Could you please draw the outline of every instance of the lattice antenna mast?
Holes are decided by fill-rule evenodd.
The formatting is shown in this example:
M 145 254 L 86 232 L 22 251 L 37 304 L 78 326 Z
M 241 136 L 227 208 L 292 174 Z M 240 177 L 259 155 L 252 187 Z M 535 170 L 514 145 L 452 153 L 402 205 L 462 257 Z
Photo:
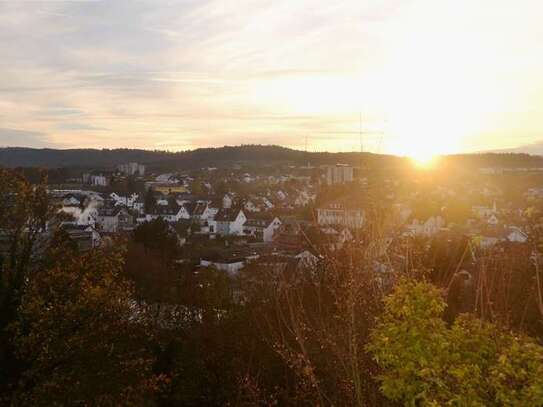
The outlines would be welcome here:
M 307 167 L 309 170 L 309 162 L 308 145 L 308 137 L 306 134 L 305 139 L 305 154 Z
M 362 122 L 362 112 L 360 112 L 359 121 L 359 129 L 360 147 L 360 153 L 363 153 L 364 151 L 363 135 Z

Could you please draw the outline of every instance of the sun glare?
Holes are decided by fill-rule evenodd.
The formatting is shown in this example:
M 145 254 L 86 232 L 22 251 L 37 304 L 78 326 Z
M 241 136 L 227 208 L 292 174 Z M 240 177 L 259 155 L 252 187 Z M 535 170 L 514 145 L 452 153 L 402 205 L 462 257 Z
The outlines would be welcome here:
M 419 154 L 411 155 L 410 158 L 412 160 L 416 167 L 423 169 L 430 169 L 434 167 L 437 161 L 438 157 L 438 155 L 430 154 L 432 153 L 421 153 L 423 154 Z

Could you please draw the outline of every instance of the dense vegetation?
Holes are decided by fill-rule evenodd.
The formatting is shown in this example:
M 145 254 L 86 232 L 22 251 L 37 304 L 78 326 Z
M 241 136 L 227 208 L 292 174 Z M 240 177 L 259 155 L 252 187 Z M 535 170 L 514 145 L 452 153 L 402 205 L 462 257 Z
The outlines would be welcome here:
M 346 153 L 307 152 L 276 146 L 254 145 L 244 145 L 242 146 L 226 146 L 218 148 L 206 148 L 177 152 L 124 149 L 70 149 L 66 150 L 19 148 L 15 147 L 0 148 L 0 166 L 9 167 L 81 168 L 110 169 L 127 162 L 138 162 L 149 166 L 154 169 L 170 170 L 175 169 L 190 169 L 211 166 L 223 166 L 236 163 L 259 166 L 266 165 L 274 165 L 278 163 L 304 165 L 320 165 L 342 163 L 373 168 L 396 167 L 403 164 L 404 160 L 393 156 L 367 153 L 350 152 Z M 467 168 L 474 169 L 481 167 L 543 167 L 543 158 L 539 156 L 532 156 L 525 154 L 499 153 L 487 153 L 483 154 L 459 155 L 448 156 L 445 162 L 463 169 Z
M 384 238 L 392 220 L 374 204 L 373 223 L 357 244 L 330 255 L 316 266 L 277 268 L 251 265 L 234 279 L 212 268 L 194 268 L 192 264 L 177 263 L 176 238 L 167 224 L 159 221 L 142 225 L 133 235 L 117 240 L 107 240 L 101 247 L 81 254 L 63 230 L 54 228 L 57 213 L 48 200 L 43 181 L 34 186 L 12 171 L 0 170 L 0 274 L 0 401 L 2 405 L 148 406 L 255 405 L 330 405 L 343 406 L 430 405 L 478 405 L 543 406 L 543 350 L 541 346 L 543 317 L 536 300 L 542 294 L 538 270 L 524 253 L 502 252 L 466 261 L 465 242 L 440 244 L 421 241 L 402 241 L 392 244 Z M 460 280 L 459 268 L 471 268 L 475 281 Z

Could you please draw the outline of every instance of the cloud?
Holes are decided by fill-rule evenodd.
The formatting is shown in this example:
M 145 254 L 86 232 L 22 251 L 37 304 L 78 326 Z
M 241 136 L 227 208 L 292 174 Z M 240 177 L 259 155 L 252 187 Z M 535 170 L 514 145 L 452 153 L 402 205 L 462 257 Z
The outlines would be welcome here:
M 483 0 L 476 5 L 466 0 L 442 8 L 435 0 L 299 0 L 137 0 L 40 1 L 0 0 L 0 121 L 5 128 L 24 129 L 36 134 L 32 142 L 77 147 L 91 146 L 152 148 L 163 145 L 182 148 L 241 143 L 272 143 L 299 147 L 306 136 L 328 149 L 358 148 L 358 112 L 389 95 L 392 81 L 374 80 L 389 68 L 401 72 L 406 96 L 396 99 L 413 106 L 412 97 L 421 86 L 410 75 L 430 81 L 438 95 L 443 77 L 422 74 L 434 67 L 438 58 L 418 53 L 399 60 L 389 56 L 406 45 L 406 39 L 416 39 L 414 48 L 432 41 L 432 33 L 446 32 L 466 23 L 461 38 L 474 38 L 473 44 L 486 46 L 455 49 L 453 40 L 431 49 L 446 62 L 455 57 L 459 67 L 477 65 L 495 67 L 483 82 L 493 89 L 521 88 L 512 98 L 510 92 L 503 98 L 518 108 L 541 105 L 543 86 L 539 87 L 536 73 L 543 67 L 543 55 L 533 43 L 540 37 L 539 2 L 523 0 L 513 6 L 493 7 L 491 1 Z M 539 109 L 514 134 L 534 134 L 535 118 L 543 114 Z M 493 55 L 513 54 L 506 64 L 494 63 Z M 370 146 L 379 146 L 382 136 L 368 135 Z M 530 89 L 532 99 L 527 102 L 522 89 Z M 502 105 L 492 117 L 504 117 Z M 489 148 L 499 143 L 487 138 Z M 12 136 L 3 143 L 17 142 Z M 439 39 L 457 38 L 443 34 Z M 472 82 L 477 85 L 481 82 L 477 76 Z M 482 104 L 475 100 L 468 107 Z
M 0 128 L 0 146 L 3 147 L 8 146 L 25 147 L 42 148 L 49 147 L 53 148 L 61 146 L 51 143 L 51 142 L 46 134 L 39 132 L 21 130 L 5 128 Z

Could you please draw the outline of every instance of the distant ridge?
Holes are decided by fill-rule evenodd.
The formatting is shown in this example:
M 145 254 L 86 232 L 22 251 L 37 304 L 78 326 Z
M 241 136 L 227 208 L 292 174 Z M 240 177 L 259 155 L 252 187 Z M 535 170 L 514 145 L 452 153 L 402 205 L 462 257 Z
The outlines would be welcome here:
M 367 153 L 308 153 L 301 151 L 273 145 L 244 145 L 240 146 L 227 146 L 215 148 L 203 148 L 179 152 L 173 152 L 131 149 L 41 149 L 14 147 L 0 148 L 0 165 L 6 167 L 33 167 L 56 168 L 66 167 L 81 168 L 113 168 L 120 164 L 128 162 L 138 162 L 154 167 L 187 168 L 197 168 L 238 162 L 253 163 L 262 165 L 280 162 L 284 163 L 303 164 L 310 158 L 313 164 L 321 164 L 341 162 L 357 165 L 360 161 L 360 154 L 370 161 L 385 158 L 396 160 L 396 157 Z
M 486 151 L 486 152 L 491 153 L 500 153 L 500 154 L 504 153 L 525 154 L 543 156 L 543 142 L 534 143 L 525 145 L 513 148 L 502 149 Z
M 362 162 L 367 166 L 379 165 L 394 166 L 405 162 L 404 158 L 388 155 L 354 152 L 331 153 L 327 152 L 308 152 L 272 145 L 244 145 L 240 146 L 228 146 L 213 148 L 203 148 L 187 151 L 173 152 L 132 149 L 41 149 L 14 147 L 0 148 L 0 166 L 9 167 L 82 168 L 111 169 L 122 163 L 137 162 L 148 165 L 151 169 L 190 169 L 211 166 L 223 166 L 235 163 L 241 163 L 260 166 L 282 164 L 305 165 L 308 161 L 313 165 L 345 163 L 357 166 Z M 464 154 L 446 156 L 444 161 L 450 164 L 459 165 L 467 168 L 484 167 L 543 167 L 543 157 L 521 153 L 494 153 Z

